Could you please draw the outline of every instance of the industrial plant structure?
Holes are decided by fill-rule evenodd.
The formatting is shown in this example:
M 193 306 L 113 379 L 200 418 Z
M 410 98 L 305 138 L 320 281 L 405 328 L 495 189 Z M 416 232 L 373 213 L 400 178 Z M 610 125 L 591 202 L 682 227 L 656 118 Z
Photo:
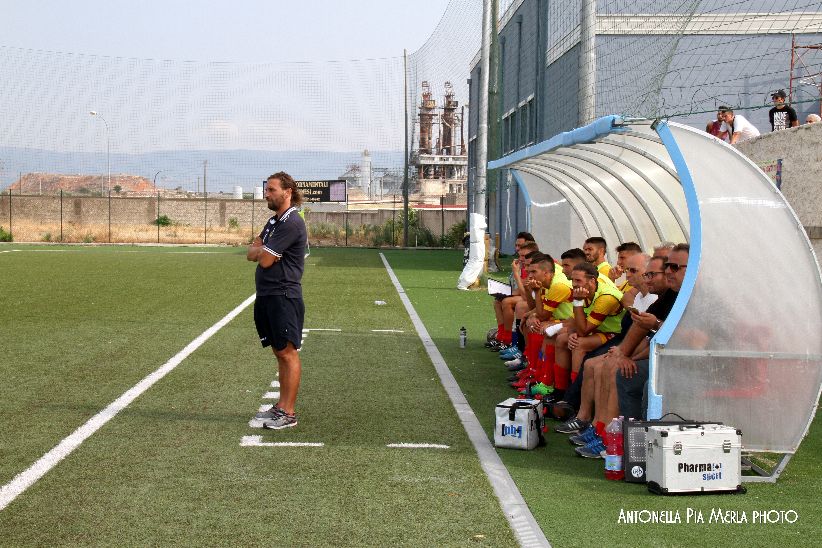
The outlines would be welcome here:
M 463 131 L 463 124 L 465 107 L 460 107 L 450 82 L 444 83 L 445 93 L 443 106 L 439 109 L 428 82 L 423 80 L 418 123 L 419 131 L 418 146 L 412 158 L 417 177 L 417 191 L 423 198 L 427 196 L 443 196 L 447 194 L 464 194 L 466 190 L 467 174 L 467 157 Z

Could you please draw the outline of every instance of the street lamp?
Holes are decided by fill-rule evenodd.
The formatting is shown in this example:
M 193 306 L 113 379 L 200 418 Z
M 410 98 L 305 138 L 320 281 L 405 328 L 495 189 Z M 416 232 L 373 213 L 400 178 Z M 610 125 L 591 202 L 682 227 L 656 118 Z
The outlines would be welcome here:
M 156 179 L 158 175 L 164 171 L 165 170 L 158 170 L 160 171 L 156 172 L 153 178 L 154 190 L 155 196 L 157 192 L 156 189 Z
M 107 146 L 107 157 L 108 179 L 108 185 L 109 193 L 111 190 L 111 180 L 110 157 L 110 138 L 109 127 L 107 122 L 104 117 L 95 111 L 90 111 L 90 115 L 94 116 L 98 116 L 104 123 L 106 128 Z M 103 194 L 103 186 L 101 181 L 101 197 Z

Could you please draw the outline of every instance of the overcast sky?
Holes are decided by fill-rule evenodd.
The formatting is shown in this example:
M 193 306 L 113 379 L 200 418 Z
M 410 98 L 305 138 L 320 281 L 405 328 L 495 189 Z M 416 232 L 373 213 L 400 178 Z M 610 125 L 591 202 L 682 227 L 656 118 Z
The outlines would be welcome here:
M 106 167 L 110 155 L 112 172 L 149 175 L 163 169 L 171 185 L 194 181 L 207 157 L 217 185 L 251 184 L 270 169 L 270 152 L 294 160 L 288 168 L 304 178 L 335 177 L 368 148 L 377 166 L 394 167 L 401 165 L 405 134 L 405 104 L 403 48 L 407 50 L 408 99 L 415 102 L 420 96 L 423 79 L 441 102 L 444 82 L 451 81 L 460 103 L 466 104 L 469 62 L 479 49 L 482 0 L 308 0 L 160 1 L 118 0 L 0 0 L 0 187 L 22 172 L 98 173 Z M 410 128 L 413 134 L 415 110 L 412 104 Z M 222 156 L 205 154 L 199 151 L 223 151 Z
M 0 0 L 0 45 L 72 53 L 153 59 L 248 62 L 312 61 L 402 56 L 403 47 L 412 52 L 422 45 L 444 13 L 449 0 L 302 0 L 298 1 L 266 0 L 201 1 L 187 0 Z

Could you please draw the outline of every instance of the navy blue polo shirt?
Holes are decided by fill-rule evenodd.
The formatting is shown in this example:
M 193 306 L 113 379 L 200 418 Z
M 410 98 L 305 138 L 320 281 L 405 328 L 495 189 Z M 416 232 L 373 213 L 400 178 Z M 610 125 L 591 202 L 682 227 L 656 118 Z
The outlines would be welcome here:
M 263 268 L 258 264 L 255 275 L 256 289 L 257 296 L 286 295 L 293 298 L 302 298 L 301 279 L 304 269 L 304 261 L 307 238 L 307 232 L 305 224 L 298 212 L 296 207 L 291 207 L 283 213 L 282 217 L 272 216 L 266 224 L 259 236 L 263 243 L 263 252 L 272 254 L 280 259 L 268 268 Z

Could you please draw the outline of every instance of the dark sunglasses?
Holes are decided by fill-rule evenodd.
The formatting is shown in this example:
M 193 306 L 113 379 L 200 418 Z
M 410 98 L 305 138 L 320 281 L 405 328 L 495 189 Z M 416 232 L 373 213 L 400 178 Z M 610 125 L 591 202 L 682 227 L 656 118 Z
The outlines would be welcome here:
M 678 272 L 681 268 L 687 268 L 687 264 L 683 265 L 682 265 L 675 263 L 668 262 L 664 264 L 664 269 L 669 269 L 674 273 Z
M 662 271 L 648 271 L 643 274 L 643 277 L 650 280 L 651 279 L 656 275 L 660 275 L 665 273 Z

